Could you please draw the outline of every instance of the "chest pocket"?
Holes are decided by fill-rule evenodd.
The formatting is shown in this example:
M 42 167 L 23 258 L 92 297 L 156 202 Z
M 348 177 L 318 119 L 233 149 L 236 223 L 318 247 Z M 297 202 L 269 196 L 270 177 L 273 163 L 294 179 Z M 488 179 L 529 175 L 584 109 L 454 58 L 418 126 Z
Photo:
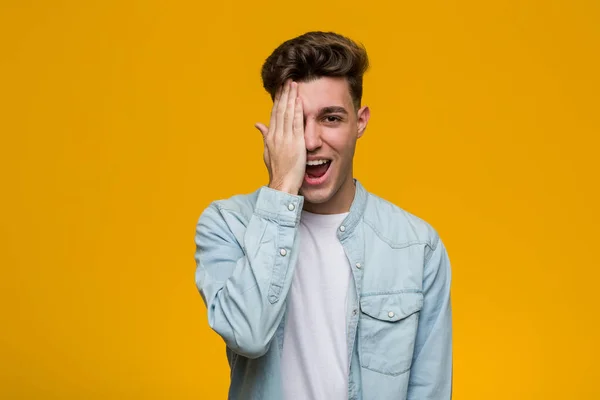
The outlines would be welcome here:
M 423 294 L 419 291 L 388 294 L 381 294 L 362 296 L 360 300 L 361 313 L 359 325 L 360 357 L 362 367 L 387 375 L 399 375 L 409 370 L 411 366 L 418 323 L 418 311 L 423 307 Z

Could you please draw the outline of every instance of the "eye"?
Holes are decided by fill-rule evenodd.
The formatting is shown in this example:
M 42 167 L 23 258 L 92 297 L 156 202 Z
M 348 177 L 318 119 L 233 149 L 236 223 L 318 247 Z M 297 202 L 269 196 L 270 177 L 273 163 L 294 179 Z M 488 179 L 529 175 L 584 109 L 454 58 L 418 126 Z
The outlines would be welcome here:
M 326 122 L 330 123 L 334 123 L 338 122 L 343 120 L 339 117 L 334 115 L 330 115 L 325 117 Z

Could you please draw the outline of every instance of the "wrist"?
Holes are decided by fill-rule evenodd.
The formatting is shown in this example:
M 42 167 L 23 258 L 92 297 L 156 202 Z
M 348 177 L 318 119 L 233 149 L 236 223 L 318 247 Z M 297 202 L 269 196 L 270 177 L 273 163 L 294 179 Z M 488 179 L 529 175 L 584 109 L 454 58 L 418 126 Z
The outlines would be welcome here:
M 280 191 L 285 192 L 292 195 L 298 195 L 299 191 L 299 189 L 291 185 L 283 183 L 275 182 L 270 182 L 268 186 L 269 188 Z

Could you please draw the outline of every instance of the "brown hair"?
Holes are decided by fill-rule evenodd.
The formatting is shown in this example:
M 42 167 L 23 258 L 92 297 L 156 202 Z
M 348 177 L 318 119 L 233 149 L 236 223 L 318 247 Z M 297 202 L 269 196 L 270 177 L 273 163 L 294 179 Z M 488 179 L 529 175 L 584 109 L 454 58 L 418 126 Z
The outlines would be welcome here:
M 291 78 L 295 81 L 308 81 L 322 77 L 345 77 L 349 84 L 350 94 L 356 109 L 360 108 L 362 93 L 362 86 L 363 76 L 369 65 L 367 53 L 365 48 L 348 38 L 333 32 L 312 31 L 286 41 L 276 48 L 263 64 L 261 72 L 264 87 L 273 100 L 277 90 L 286 80 Z

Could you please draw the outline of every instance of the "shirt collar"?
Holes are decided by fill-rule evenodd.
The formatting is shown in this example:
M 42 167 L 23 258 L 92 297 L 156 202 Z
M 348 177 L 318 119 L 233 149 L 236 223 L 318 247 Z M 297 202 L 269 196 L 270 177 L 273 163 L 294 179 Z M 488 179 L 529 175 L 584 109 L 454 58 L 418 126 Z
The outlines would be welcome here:
M 350 234 L 358 224 L 362 218 L 366 207 L 368 194 L 366 190 L 358 180 L 354 178 L 355 188 L 355 195 L 348 214 L 339 228 L 339 238 L 342 240 Z

